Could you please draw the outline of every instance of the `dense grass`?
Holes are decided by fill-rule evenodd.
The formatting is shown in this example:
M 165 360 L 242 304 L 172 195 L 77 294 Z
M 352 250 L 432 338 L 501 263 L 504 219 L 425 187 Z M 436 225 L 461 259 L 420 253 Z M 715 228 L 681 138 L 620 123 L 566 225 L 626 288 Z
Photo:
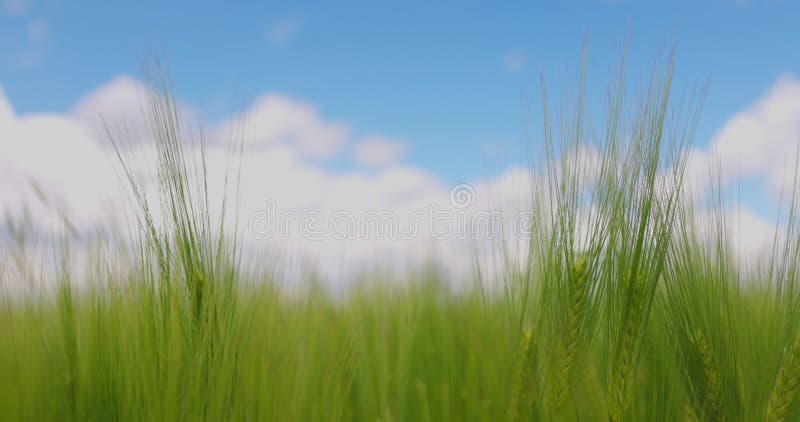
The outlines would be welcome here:
M 658 69 L 636 103 L 626 102 L 624 70 L 610 89 L 602 128 L 592 127 L 586 112 L 583 76 L 575 101 L 560 103 L 556 120 L 546 111 L 541 154 L 533 154 L 532 171 L 546 182 L 533 187 L 535 219 L 527 262 L 498 274 L 477 273 L 503 288 L 455 290 L 443 274 L 432 269 L 399 285 L 366 281 L 343 298 L 313 286 L 300 296 L 278 288 L 273 270 L 249 265 L 238 238 L 227 234 L 225 216 L 211 217 L 203 157 L 193 154 L 165 80 L 156 78 L 149 101 L 163 215 L 156 215 L 122 143 L 115 143 L 141 234 L 134 250 L 100 250 L 109 255 L 125 255 L 127 266 L 98 258 L 77 284 L 66 258 L 57 271 L 39 275 L 25 266 L 23 236 L 1 254 L 0 273 L 6 292 L 0 307 L 0 420 L 384 420 L 800 420 L 795 395 L 800 385 L 800 293 L 797 288 L 800 236 L 791 206 L 771 255 L 759 265 L 742 268 L 725 235 L 722 194 L 716 189 L 710 200 L 716 220 L 698 226 L 697 204 L 683 192 L 686 156 L 698 117 L 702 94 L 673 107 L 670 96 L 672 64 Z M 591 147 L 602 157 L 597 169 L 574 157 Z M 13 285 L 57 285 L 20 294 Z M 222 209 L 236 207 L 233 198 Z

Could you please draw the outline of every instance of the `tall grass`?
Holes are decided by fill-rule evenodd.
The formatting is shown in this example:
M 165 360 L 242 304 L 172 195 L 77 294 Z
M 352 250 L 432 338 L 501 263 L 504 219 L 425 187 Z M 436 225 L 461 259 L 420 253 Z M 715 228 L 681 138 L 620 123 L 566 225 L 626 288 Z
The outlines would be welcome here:
M 800 420 L 800 319 L 797 284 L 800 238 L 794 207 L 787 210 L 769 261 L 746 270 L 738 263 L 727 234 L 721 190 L 712 193 L 713 222 L 702 227 L 695 211 L 700 204 L 684 191 L 686 162 L 703 99 L 703 92 L 676 106 L 671 94 L 673 60 L 655 69 L 645 90 L 631 102 L 622 63 L 619 80 L 611 85 L 600 129 L 588 115 L 585 64 L 574 102 L 563 101 L 554 120 L 551 100 L 544 91 L 544 131 L 530 171 L 545 183 L 532 187 L 534 220 L 526 263 L 499 275 L 505 289 L 453 291 L 444 274 L 433 270 L 415 275 L 400 288 L 376 282 L 336 298 L 318 288 L 296 297 L 279 288 L 274 272 L 247 265 L 232 222 L 235 199 L 210 205 L 204 148 L 183 124 L 168 80 L 158 67 L 148 78 L 153 89 L 147 98 L 157 173 L 156 196 L 145 191 L 146 181 L 121 141 L 111 136 L 123 179 L 127 180 L 138 233 L 133 248 L 105 251 L 127 259 L 127 265 L 99 261 L 87 271 L 72 271 L 65 256 L 54 272 L 33 271 L 25 257 L 25 237 L 15 221 L 5 224 L 14 237 L 0 256 L 0 280 L 6 288 L 0 307 L 0 420 L 682 420 Z M 55 277 L 57 287 L 17 295 L 12 286 L 44 284 Z M 236 190 L 235 172 L 225 184 Z M 244 153 L 236 146 L 231 156 Z

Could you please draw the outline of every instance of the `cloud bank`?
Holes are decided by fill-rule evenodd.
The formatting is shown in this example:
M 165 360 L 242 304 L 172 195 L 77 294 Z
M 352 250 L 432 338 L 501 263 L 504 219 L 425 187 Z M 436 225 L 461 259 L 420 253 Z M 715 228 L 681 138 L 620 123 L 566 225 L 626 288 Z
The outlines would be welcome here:
M 257 249 L 264 247 L 277 250 L 285 259 L 280 263 L 299 275 L 315 273 L 341 284 L 351 275 L 366 269 L 414 269 L 431 262 L 442 264 L 456 278 L 467 279 L 478 262 L 485 269 L 497 264 L 496 241 L 487 235 L 488 226 L 477 227 L 482 236 L 440 236 L 429 217 L 435 211 L 457 216 L 490 218 L 489 210 L 501 210 L 511 223 L 530 206 L 532 184 L 539 183 L 527 168 L 512 167 L 491 178 L 472 180 L 458 192 L 429 170 L 399 162 L 406 150 L 406 142 L 387 136 L 356 137 L 357 129 L 326 114 L 311 103 L 274 92 L 259 97 L 244 114 L 244 118 L 230 118 L 208 128 L 209 140 L 206 154 L 212 201 L 220 202 L 226 188 L 222 181 L 230 163 L 228 141 L 237 135 L 245 140 L 249 151 L 242 157 L 239 220 L 244 226 L 271 211 L 273 217 L 295 216 L 285 236 L 274 235 L 264 240 L 251 233 L 243 239 Z M 52 231 L 63 230 L 65 217 L 79 230 L 90 231 L 126 213 L 126 203 L 114 158 L 103 136 L 108 121 L 113 123 L 117 135 L 135 133 L 142 142 L 131 144 L 131 155 L 146 172 L 154 172 L 149 145 L 147 116 L 140 100 L 147 88 L 134 78 L 120 75 L 79 99 L 67 114 L 18 114 L 0 86 L 0 212 L 4 221 L 30 214 L 38 225 Z M 794 168 L 791 162 L 800 135 L 800 80 L 788 75 L 780 78 L 763 97 L 731 118 L 715 135 L 707 147 L 691 151 L 688 183 L 707 187 L 709 165 L 719 163 L 724 181 L 731 182 L 739 176 L 760 179 L 775 191 L 787 182 L 785 168 Z M 736 240 L 739 256 L 749 257 L 771 237 L 774 226 L 750 209 L 728 209 L 732 239 Z M 373 218 L 358 236 L 313 240 L 303 231 L 298 216 L 316 213 L 329 222 L 333 215 L 363 223 L 365 216 Z M 404 231 L 413 222 L 416 232 L 407 240 L 378 233 L 390 229 L 378 220 L 389 212 Z M 367 169 L 329 170 L 325 163 L 347 151 Z M 199 120 L 190 105 L 178 104 L 189 127 Z M 524 257 L 525 240 L 511 238 L 512 254 Z M 253 227 L 265 228 L 263 219 Z M 152 195 L 155 186 L 145 186 Z M 590 151 L 582 159 L 592 159 Z

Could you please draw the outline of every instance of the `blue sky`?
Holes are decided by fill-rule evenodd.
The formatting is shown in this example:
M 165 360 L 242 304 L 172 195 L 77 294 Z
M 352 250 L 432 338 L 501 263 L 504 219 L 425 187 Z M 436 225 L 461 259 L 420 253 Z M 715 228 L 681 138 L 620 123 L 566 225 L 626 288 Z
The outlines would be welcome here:
M 268 2 L 130 2 L 39 0 L 2 0 L 6 13 L 0 19 L 0 83 L 19 112 L 66 111 L 85 93 L 119 74 L 139 75 L 139 57 L 153 50 L 165 52 L 179 96 L 201 107 L 211 121 L 235 112 L 241 104 L 264 92 L 280 92 L 315 104 L 325 116 L 346 121 L 361 132 L 378 132 L 404 139 L 409 145 L 408 162 L 430 169 L 452 183 L 488 172 L 482 153 L 500 148 L 489 167 L 517 159 L 521 150 L 524 110 L 521 99 L 528 98 L 534 105 L 529 117 L 534 133 L 538 126 L 539 72 L 556 81 L 561 70 L 576 72 L 584 37 L 588 34 L 591 74 L 597 90 L 595 101 L 602 101 L 603 83 L 619 61 L 622 45 L 631 33 L 630 70 L 646 74 L 654 61 L 676 46 L 678 93 L 709 80 L 710 89 L 697 142 L 703 143 L 732 115 L 757 99 L 781 74 L 800 71 L 799 38 L 800 5 L 791 1 L 751 2 L 722 1 L 682 2 L 650 1 L 613 1 L 480 4 L 453 3 L 433 5 L 422 3 L 389 7 L 370 2 L 288 5 Z

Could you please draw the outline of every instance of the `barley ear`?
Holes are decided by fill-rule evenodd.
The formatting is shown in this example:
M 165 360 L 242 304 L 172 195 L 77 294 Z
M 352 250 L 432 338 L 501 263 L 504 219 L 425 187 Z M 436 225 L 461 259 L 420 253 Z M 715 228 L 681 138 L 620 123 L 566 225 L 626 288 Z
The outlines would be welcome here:
M 518 351 L 518 360 L 515 381 L 512 389 L 509 407 L 509 420 L 514 421 L 521 420 L 521 414 L 523 410 L 530 402 L 532 395 L 528 388 L 530 387 L 534 368 L 533 344 L 532 330 L 526 329 L 521 339 Z
M 686 403 L 685 408 L 685 413 L 686 421 L 689 422 L 700 422 L 701 420 L 699 416 L 698 416 L 694 406 L 689 403 Z
M 785 420 L 787 412 L 800 385 L 800 333 L 798 333 L 793 340 L 789 348 L 784 350 L 782 362 L 777 374 L 768 404 L 766 415 L 766 420 L 770 422 L 777 422 Z
M 699 356 L 703 369 L 704 380 L 706 391 L 704 408 L 711 412 L 710 416 L 715 420 L 723 420 L 721 397 L 721 388 L 720 379 L 713 354 L 709 345 L 701 331 L 698 330 L 692 338 L 692 342 Z
M 585 256 L 581 256 L 575 262 L 569 272 L 568 287 L 569 297 L 563 341 L 563 359 L 560 377 L 557 387 L 556 398 L 556 409 L 560 409 L 565 400 L 569 387 L 569 377 L 576 360 L 578 351 L 580 331 L 585 312 L 585 300 L 588 282 L 587 263 Z
M 570 273 L 569 286 L 570 299 L 567 312 L 567 326 L 565 342 L 565 357 L 564 368 L 568 373 L 575 361 L 578 348 L 578 339 L 584 312 L 586 290 L 588 277 L 587 268 L 587 263 L 585 257 L 581 256 L 575 263 Z
M 645 300 L 645 287 L 638 277 L 630 278 L 631 283 L 629 287 L 630 299 L 623 311 L 622 320 L 622 328 L 618 351 L 617 366 L 616 370 L 612 377 L 608 392 L 609 396 L 609 406 L 610 418 L 615 421 L 620 421 L 630 401 L 630 391 L 635 370 L 636 351 L 639 340 L 638 336 L 639 326 Z

